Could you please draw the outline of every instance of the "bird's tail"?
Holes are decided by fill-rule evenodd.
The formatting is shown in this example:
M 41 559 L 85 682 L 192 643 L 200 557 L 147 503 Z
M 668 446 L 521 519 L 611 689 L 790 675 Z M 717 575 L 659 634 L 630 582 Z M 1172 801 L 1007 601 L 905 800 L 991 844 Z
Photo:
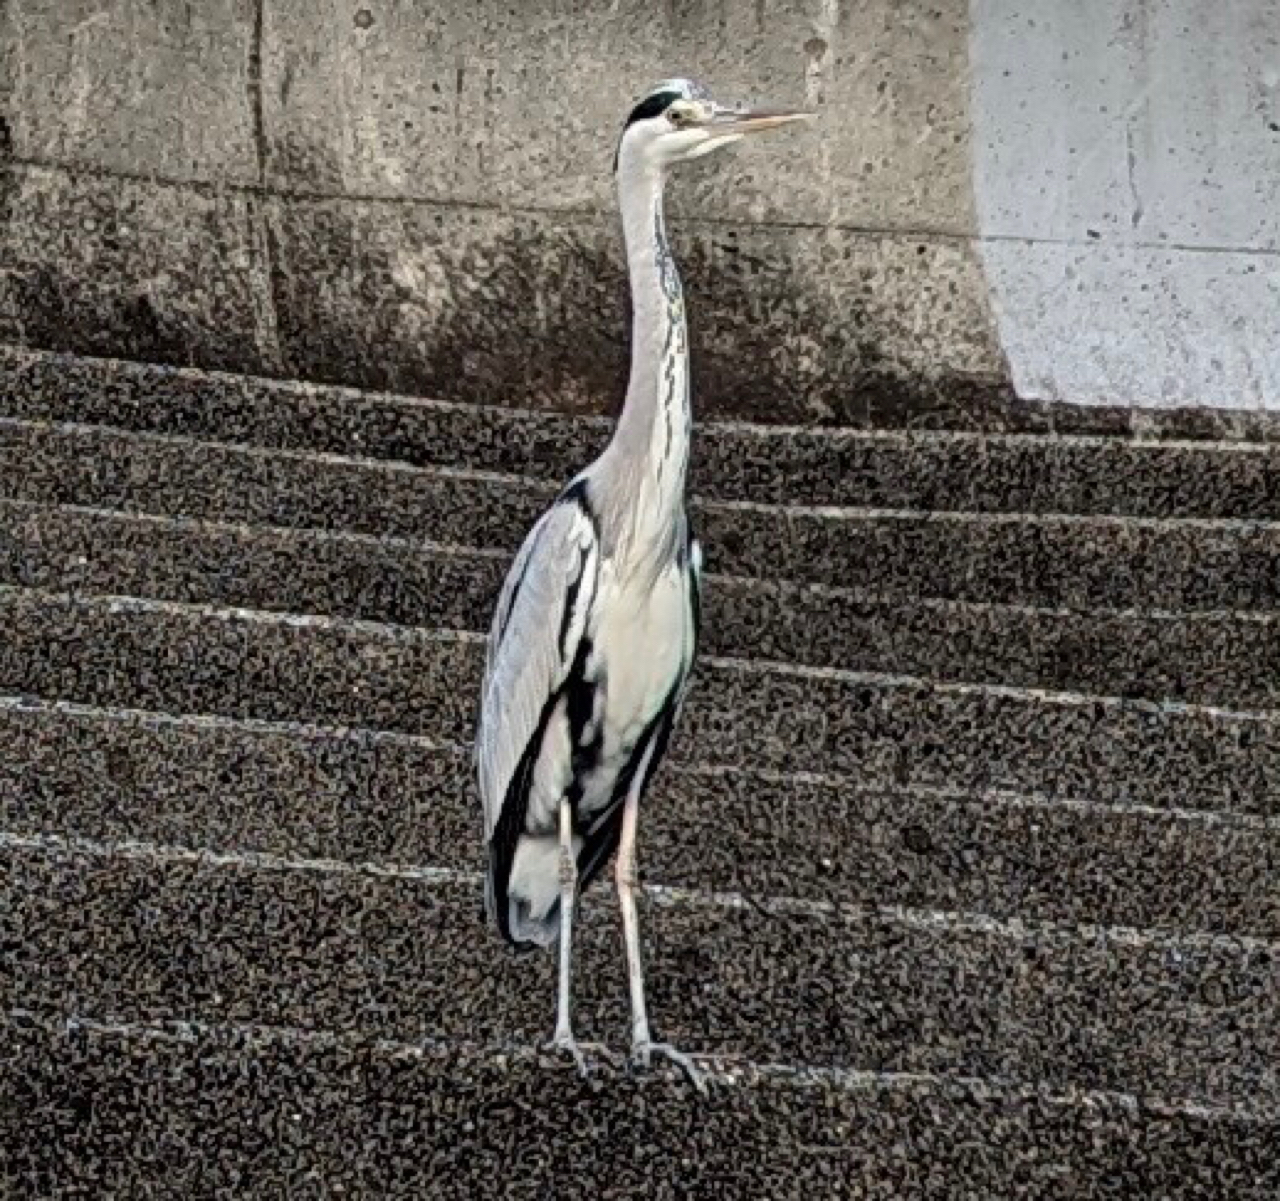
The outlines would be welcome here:
M 504 937 L 511 943 L 528 947 L 552 945 L 559 936 L 560 923 L 559 840 L 554 836 L 523 835 L 518 840 L 514 854 L 506 864 L 498 862 L 499 857 L 492 853 L 486 880 L 486 908 Z M 504 890 L 497 875 L 509 864 Z

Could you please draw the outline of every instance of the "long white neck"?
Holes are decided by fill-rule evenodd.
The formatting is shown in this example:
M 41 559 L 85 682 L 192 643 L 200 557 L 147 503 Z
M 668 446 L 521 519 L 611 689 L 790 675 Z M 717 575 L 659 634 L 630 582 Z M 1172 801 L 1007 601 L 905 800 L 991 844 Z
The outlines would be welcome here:
M 682 284 L 667 241 L 663 213 L 663 181 L 660 171 L 637 156 L 624 154 L 619 165 L 619 188 L 633 312 L 630 377 L 624 406 L 606 456 L 620 497 L 640 521 L 630 523 L 635 537 L 671 530 L 683 506 L 692 417 L 691 412 L 687 337 Z

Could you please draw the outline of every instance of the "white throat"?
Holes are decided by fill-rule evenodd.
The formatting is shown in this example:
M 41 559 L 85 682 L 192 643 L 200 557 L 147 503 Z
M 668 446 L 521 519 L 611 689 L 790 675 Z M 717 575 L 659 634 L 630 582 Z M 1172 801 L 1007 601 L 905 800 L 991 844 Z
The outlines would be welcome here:
M 660 168 L 645 161 L 641 153 L 624 152 L 619 163 L 618 181 L 633 310 L 630 377 L 623 410 L 606 457 L 642 525 L 656 531 L 671 530 L 683 507 L 692 418 L 691 412 L 688 343 L 682 284 L 667 240 L 663 211 L 663 175 Z M 640 528 L 633 532 L 642 539 L 647 530 Z

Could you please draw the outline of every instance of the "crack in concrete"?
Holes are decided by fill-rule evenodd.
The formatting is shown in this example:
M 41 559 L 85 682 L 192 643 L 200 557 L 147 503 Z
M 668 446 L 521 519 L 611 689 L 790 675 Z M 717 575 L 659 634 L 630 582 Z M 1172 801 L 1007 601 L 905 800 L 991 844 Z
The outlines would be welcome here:
M 1125 127 L 1127 174 L 1132 203 L 1131 224 L 1135 231 L 1141 223 L 1144 213 L 1144 206 L 1136 182 L 1136 172 L 1137 164 L 1133 138 L 1132 117 Z
M 586 207 L 526 204 L 506 204 L 477 200 L 355 190 L 338 192 L 315 189 L 170 176 L 152 172 L 129 172 L 85 162 L 70 162 L 34 156 L 15 156 L 6 164 L 0 162 L 0 172 L 39 170 L 92 179 L 120 180 L 164 188 L 189 190 L 203 195 L 252 194 L 288 202 L 372 204 L 533 217 L 546 217 L 604 223 L 613 221 L 610 211 Z M 989 233 L 939 226 L 895 226 L 823 220 L 772 220 L 760 223 L 747 218 L 689 214 L 681 217 L 681 224 L 692 229 L 744 229 L 761 228 L 780 231 L 832 231 L 858 236 L 913 241 L 922 239 L 971 245 L 1012 243 L 1028 246 L 1097 246 L 1095 239 Z M 1230 254 L 1280 260 L 1280 247 L 1242 244 L 1136 241 L 1125 244 L 1133 249 L 1196 254 Z
M 255 195 L 257 202 L 251 206 L 253 231 L 259 235 L 259 244 L 266 280 L 259 280 L 257 271 L 252 272 L 255 292 L 259 293 L 259 320 L 255 322 L 258 350 L 268 370 L 279 375 L 286 372 L 286 364 L 279 334 L 279 248 L 268 205 L 264 202 L 271 194 L 268 184 L 269 147 L 265 129 L 263 73 L 263 46 L 266 0 L 256 0 L 246 75 L 247 97 L 252 120 L 252 134 L 257 163 L 258 183 Z

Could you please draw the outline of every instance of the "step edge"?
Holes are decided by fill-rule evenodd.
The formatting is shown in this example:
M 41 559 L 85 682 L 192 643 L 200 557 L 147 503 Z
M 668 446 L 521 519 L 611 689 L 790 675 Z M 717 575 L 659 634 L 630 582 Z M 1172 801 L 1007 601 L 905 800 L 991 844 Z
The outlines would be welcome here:
M 649 902 L 661 908 L 732 912 L 755 912 L 770 917 L 806 917 L 833 928 L 866 924 L 884 924 L 918 932 L 979 935 L 1015 945 L 1046 941 L 1067 945 L 1097 944 L 1159 950 L 1175 956 L 1184 951 L 1217 951 L 1240 955 L 1280 956 L 1280 938 L 1144 927 L 993 916 L 979 912 L 930 909 L 907 906 L 811 900 L 781 896 L 749 897 L 737 891 L 710 891 L 645 882 L 641 887 Z M 112 860 L 155 865 L 185 864 L 219 870 L 409 881 L 431 887 L 468 886 L 481 896 L 484 872 L 420 864 L 293 857 L 258 851 L 218 851 L 139 840 L 107 840 L 71 835 L 0 831 L 0 856 L 31 854 L 71 860 Z
M 996 1106 L 1029 1103 L 1133 1118 L 1145 1116 L 1268 1126 L 1280 1122 L 1280 1108 L 1248 1102 L 1210 1103 L 1184 1098 L 1058 1086 L 1048 1082 L 1033 1084 L 997 1077 L 976 1077 L 917 1072 L 907 1073 L 747 1060 L 733 1057 L 695 1054 L 691 1056 L 706 1079 L 727 1087 L 751 1089 L 769 1087 L 844 1093 L 861 1096 L 882 1092 L 901 1094 L 918 1093 L 945 1101 L 990 1103 Z M 35 1030 L 52 1037 L 81 1033 L 98 1038 L 222 1046 L 232 1052 L 283 1045 L 306 1049 L 356 1051 L 391 1060 L 484 1059 L 503 1069 L 544 1062 L 538 1048 L 520 1043 L 485 1043 L 435 1038 L 409 1043 L 298 1027 L 182 1020 L 138 1022 L 105 1015 L 55 1014 L 14 1006 L 0 1012 L 0 1022 L 17 1029 Z
M 766 675 L 836 682 L 888 689 L 964 695 L 986 695 L 1023 702 L 1066 707 L 1098 706 L 1166 717 L 1200 716 L 1214 721 L 1280 725 L 1280 709 L 1237 709 L 1209 704 L 1129 697 L 1012 685 L 940 680 L 907 674 L 821 667 L 774 660 L 706 655 L 699 661 L 715 669 L 745 675 Z M 64 591 L 0 584 L 0 605 L 15 599 L 30 599 L 36 603 L 105 611 L 112 615 L 132 613 L 160 614 L 232 624 L 348 631 L 389 642 L 417 642 L 483 646 L 488 642 L 485 633 L 439 627 L 408 627 L 367 620 L 99 593 Z
M 380 535 L 316 526 L 294 526 L 118 509 L 67 502 L 52 503 L 0 496 L 0 522 L 6 513 L 30 514 L 33 520 L 47 514 L 60 519 L 164 530 L 198 537 L 207 533 L 247 540 L 266 539 L 303 545 L 341 544 L 386 550 L 426 559 L 456 559 L 508 564 L 513 556 L 506 550 L 387 534 Z M 1203 608 L 1184 609 L 1135 606 L 1106 606 L 1076 607 L 885 592 L 822 582 L 708 571 L 703 578 L 716 587 L 743 588 L 755 593 L 808 594 L 860 605 L 1040 617 L 1096 617 L 1107 620 L 1127 619 L 1191 623 L 1232 620 L 1268 626 L 1280 622 L 1280 604 L 1274 609 Z M 424 628 L 387 622 L 381 623 L 408 629 Z
M 550 481 L 530 476 L 479 469 L 410 463 L 406 461 L 197 438 L 187 435 L 140 431 L 110 425 L 0 416 L 0 429 L 140 443 L 199 451 L 229 453 L 257 459 L 275 459 L 491 485 L 518 490 L 549 503 L 569 479 Z M 1095 514 L 1053 510 L 1023 511 L 894 508 L 881 506 L 803 505 L 707 497 L 695 492 L 689 496 L 691 503 L 707 512 L 747 512 L 838 521 L 889 519 L 988 522 L 1105 523 L 1149 527 L 1242 529 L 1252 531 L 1280 528 L 1280 518 L 1177 516 L 1146 516 L 1117 513 Z
M 371 401 L 394 408 L 423 409 L 483 416 L 488 413 L 508 415 L 516 422 L 553 420 L 608 432 L 616 425 L 613 417 L 597 414 L 571 414 L 559 410 L 474 403 L 295 378 L 281 378 L 209 368 L 164 364 L 126 358 L 44 349 L 3 340 L 0 344 L 0 356 L 54 367 L 69 362 L 81 364 L 92 370 L 121 371 L 137 375 L 152 373 L 190 379 L 232 382 L 266 392 L 293 394 L 340 404 L 351 399 Z M 974 443 L 993 442 L 1189 450 L 1217 453 L 1259 453 L 1280 456 L 1280 449 L 1272 442 L 1245 438 L 1209 439 L 1162 437 L 1137 431 L 1125 437 L 1102 434 L 997 430 L 904 429 L 848 426 L 779 425 L 741 420 L 708 420 L 697 422 L 700 434 L 751 437 L 765 442 L 800 437 L 826 442 Z M 0 361 L 0 381 L 7 365 Z
M 942 804 L 997 805 L 1032 811 L 1063 809 L 1088 814 L 1121 815 L 1253 831 L 1263 835 L 1280 834 L 1280 815 L 1273 817 L 1211 808 L 1163 807 L 1119 800 L 1109 801 L 998 788 L 966 789 L 916 783 L 867 783 L 864 776 L 806 771 L 784 771 L 733 764 L 671 762 L 663 766 L 664 773 L 697 779 L 740 777 L 772 786 L 808 785 L 852 796 L 913 796 Z M 69 700 L 0 694 L 0 716 L 23 714 L 48 722 L 88 722 L 103 725 L 138 726 L 155 730 L 169 728 L 228 733 L 238 737 L 406 746 L 434 755 L 455 756 L 469 764 L 474 745 L 395 731 L 193 713 L 177 713 L 137 708 L 92 705 Z

